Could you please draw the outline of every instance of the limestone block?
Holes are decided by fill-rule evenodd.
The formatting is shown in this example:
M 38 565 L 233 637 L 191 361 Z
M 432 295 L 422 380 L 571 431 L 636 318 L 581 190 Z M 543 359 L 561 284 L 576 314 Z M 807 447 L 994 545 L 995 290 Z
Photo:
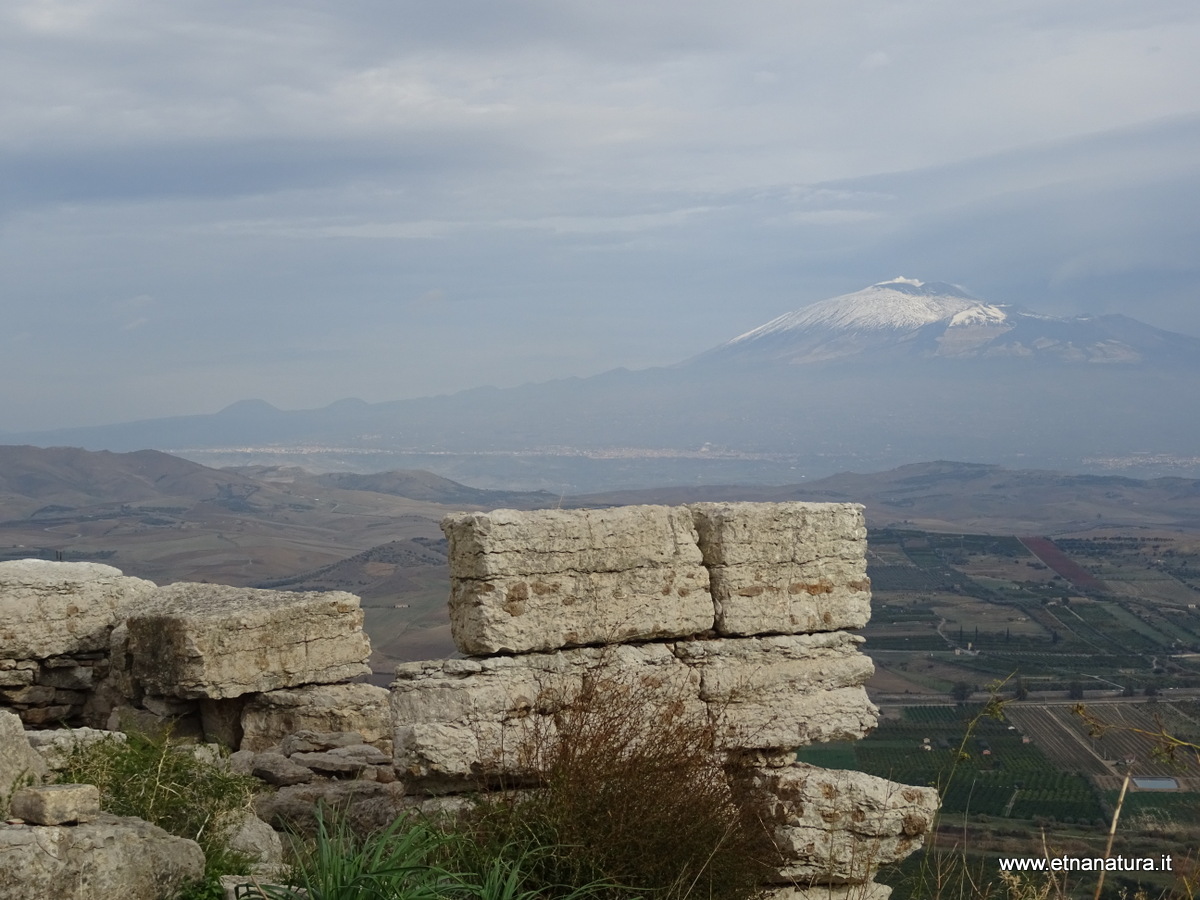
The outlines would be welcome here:
M 880 866 L 898 862 L 921 847 L 925 835 L 932 826 L 939 802 L 937 793 L 933 788 L 903 785 L 855 771 L 835 771 L 798 763 L 788 768 L 751 770 L 742 776 L 741 793 L 760 806 L 763 820 L 773 825 L 774 843 L 787 863 L 778 872 L 778 880 L 806 884 L 859 884 L 868 882 Z
M 368 767 L 366 761 L 360 758 L 355 758 L 338 755 L 331 752 L 311 752 L 309 753 L 294 753 L 288 758 L 291 763 L 297 764 L 323 776 L 330 777 L 354 777 L 359 775 Z
M 704 717 L 708 713 L 699 699 L 699 677 L 677 659 L 670 644 L 648 644 L 576 649 L 522 656 L 410 663 L 399 666 L 392 690 L 392 712 L 395 725 L 394 755 L 397 770 L 431 790 L 462 790 L 499 777 L 528 775 L 532 762 L 530 754 L 540 740 L 553 733 L 553 714 L 582 692 L 585 677 L 610 679 L 616 685 L 638 685 L 685 701 L 687 714 Z
M 658 506 L 627 506 L 592 510 L 502 510 L 446 516 L 441 525 L 449 541 L 449 560 L 452 570 L 461 576 L 482 579 L 503 576 L 527 576 L 568 571 L 583 572 L 625 571 L 637 568 L 656 568 L 685 563 L 700 564 L 701 559 L 690 514 L 685 508 Z
M 0 710 L 0 799 L 10 795 L 15 788 L 34 783 L 39 783 L 46 774 L 47 766 L 43 758 L 29 743 L 21 719 L 12 712 Z
M 24 660 L 0 659 L 0 688 L 20 688 L 33 684 L 38 668 L 38 664 L 30 660 Z
M 863 627 L 870 617 L 870 587 L 866 572 L 866 531 L 862 505 L 855 504 L 795 503 L 701 503 L 691 505 L 704 562 L 710 570 L 718 634 L 739 635 L 804 633 Z
M 283 850 L 281 836 L 265 822 L 248 810 L 241 814 L 240 820 L 232 832 L 228 845 L 230 850 L 243 854 L 258 864 L 280 864 L 283 859 Z
M 346 746 L 330 749 L 328 755 L 361 761 L 368 765 L 378 766 L 383 765 L 390 766 L 392 762 L 391 754 L 386 754 L 371 745 L 361 744 L 354 746 Z
M 703 566 L 690 513 L 684 507 L 632 506 L 600 510 L 497 511 L 449 516 L 441 524 L 448 539 L 451 576 L 450 617 L 454 639 L 461 652 L 478 655 L 549 650 L 570 646 L 690 635 L 712 629 L 714 614 L 707 571 Z
M 255 755 L 250 769 L 251 774 L 269 784 L 276 786 L 285 786 L 313 781 L 314 775 L 312 770 L 290 760 L 280 753 L 264 752 Z
M 130 610 L 151 599 L 157 588 L 152 582 L 124 575 L 116 568 L 95 563 L 73 562 L 69 563 L 30 559 L 0 562 L 0 659 L 42 659 L 53 656 L 106 649 L 111 628 Z
M 701 697 L 719 728 L 718 738 L 726 750 L 791 750 L 806 744 L 863 737 L 877 722 L 878 710 L 868 699 L 863 685 L 873 672 L 873 662 L 858 650 L 863 638 L 843 632 L 684 642 L 674 644 L 676 656 L 701 676 Z
M 293 593 L 205 584 L 178 583 L 161 588 L 154 611 L 131 616 L 128 621 L 128 646 L 134 678 L 151 694 L 188 698 L 221 699 L 307 684 L 340 682 L 368 673 L 369 642 L 361 629 L 363 616 L 357 596 L 343 592 Z
M 16 792 L 12 797 L 10 811 L 12 816 L 23 819 L 27 824 L 44 826 L 93 821 L 100 813 L 100 801 L 99 790 L 95 785 L 81 784 L 55 784 L 27 787 Z
M 69 827 L 0 825 L 0 900 L 29 900 L 33 898 L 54 898 L 58 900 L 154 900 L 174 896 L 186 882 L 202 877 L 205 856 L 195 842 L 175 837 L 140 819 L 101 815 L 93 822 Z
M 286 756 L 290 756 L 294 753 L 321 752 L 338 748 L 359 747 L 375 749 L 365 744 L 363 736 L 357 732 L 319 732 L 307 729 L 302 729 L 286 736 L 280 741 L 279 750 Z
M 250 698 L 243 709 L 241 723 L 242 732 L 241 749 L 260 751 L 278 745 L 287 735 L 306 730 L 320 732 L 357 732 L 365 741 L 377 745 L 390 740 L 392 728 L 388 689 L 370 684 L 341 684 L 337 685 L 314 685 L 265 693 Z

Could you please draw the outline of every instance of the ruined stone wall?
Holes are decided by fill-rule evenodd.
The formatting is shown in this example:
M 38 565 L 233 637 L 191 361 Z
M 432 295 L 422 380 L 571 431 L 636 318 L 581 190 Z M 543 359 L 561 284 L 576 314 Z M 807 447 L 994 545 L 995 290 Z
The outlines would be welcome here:
M 873 668 L 856 633 L 871 613 L 863 509 L 853 504 L 705 503 L 679 507 L 639 506 L 597 510 L 496 511 L 447 517 L 451 577 L 449 609 L 454 639 L 464 657 L 401 664 L 391 690 L 360 683 L 369 653 L 357 596 L 339 592 L 304 594 L 192 584 L 159 587 L 97 563 L 0 562 L 0 726 L 15 713 L 28 728 L 66 724 L 116 728 L 123 722 L 172 723 L 176 733 L 222 743 L 234 750 L 237 764 L 281 788 L 258 804 L 259 816 L 279 827 L 325 797 L 367 825 L 383 825 L 408 806 L 439 803 L 502 783 L 531 783 L 536 773 L 523 748 L 531 731 L 552 735 L 557 713 L 599 678 L 627 685 L 651 685 L 685 714 L 712 725 L 718 757 L 735 792 L 769 824 L 782 859 L 774 878 L 791 900 L 819 897 L 884 898 L 889 890 L 873 882 L 874 870 L 919 848 L 938 802 L 933 790 L 795 763 L 795 750 L 810 743 L 863 737 L 878 717 L 863 687 Z
M 878 715 L 863 686 L 874 669 L 853 630 L 866 624 L 871 609 L 862 507 L 850 504 L 701 503 L 683 507 L 639 506 L 599 510 L 471 513 L 444 519 L 451 570 L 450 613 L 454 640 L 466 658 L 400 665 L 392 691 L 395 768 L 413 790 L 449 794 L 529 778 L 528 735 L 552 732 L 556 715 L 596 677 L 628 684 L 650 684 L 715 729 L 717 750 L 737 790 L 770 825 L 783 859 L 775 878 L 799 900 L 819 887 L 823 898 L 856 885 L 856 896 L 886 897 L 888 890 L 871 882 L 877 867 L 903 858 L 918 848 L 938 806 L 936 792 L 851 772 L 835 772 L 794 762 L 796 748 L 816 742 L 860 738 L 874 727 Z
M 170 722 L 177 733 L 217 741 L 233 748 L 265 749 L 295 729 L 350 730 L 346 725 L 361 726 L 373 740 L 390 739 L 386 689 L 351 682 L 368 672 L 369 643 L 363 631 L 358 597 L 344 592 L 294 593 L 183 583 L 160 587 L 106 565 L 25 560 L 0 563 L 0 708 L 16 713 L 27 727 L 83 725 L 116 730 L 124 721 L 152 725 Z M 375 712 L 364 722 L 359 714 L 364 708 Z

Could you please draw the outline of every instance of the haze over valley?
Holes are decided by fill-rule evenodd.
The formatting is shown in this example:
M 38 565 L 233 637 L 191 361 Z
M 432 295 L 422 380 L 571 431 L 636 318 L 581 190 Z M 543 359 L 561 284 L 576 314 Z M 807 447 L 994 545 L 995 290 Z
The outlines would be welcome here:
M 372 404 L 347 399 L 317 410 L 279 410 L 264 401 L 241 401 L 216 414 L 8 436 L 10 442 L 128 451 L 151 447 L 214 465 L 297 465 L 317 471 L 368 473 L 389 468 L 420 468 L 483 487 L 563 494 L 681 484 L 778 484 L 847 470 L 870 471 L 938 458 L 1011 466 L 1139 476 L 1200 476 L 1200 338 L 1164 331 L 1121 315 L 1056 317 L 1031 309 L 988 303 L 959 286 L 902 277 L 802 308 L 674 365 L 497 389 L 481 388 L 445 396 Z

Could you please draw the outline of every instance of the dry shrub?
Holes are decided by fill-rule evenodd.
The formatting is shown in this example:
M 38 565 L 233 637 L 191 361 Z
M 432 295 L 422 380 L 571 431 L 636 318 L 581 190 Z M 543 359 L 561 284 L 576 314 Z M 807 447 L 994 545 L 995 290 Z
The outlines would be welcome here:
M 633 680 L 605 675 L 588 679 L 578 695 L 562 705 L 554 716 L 529 725 L 521 755 L 524 763 L 539 776 L 537 790 L 510 793 L 481 804 L 473 823 L 481 854 L 534 851 L 539 884 L 530 886 L 546 895 L 556 895 L 565 887 L 601 882 L 664 898 L 700 897 L 715 900 L 744 900 L 757 892 L 772 854 L 765 827 L 736 804 L 714 740 L 714 729 L 704 713 L 685 701 L 682 692 L 654 680 Z M 555 848 L 539 855 L 536 848 Z

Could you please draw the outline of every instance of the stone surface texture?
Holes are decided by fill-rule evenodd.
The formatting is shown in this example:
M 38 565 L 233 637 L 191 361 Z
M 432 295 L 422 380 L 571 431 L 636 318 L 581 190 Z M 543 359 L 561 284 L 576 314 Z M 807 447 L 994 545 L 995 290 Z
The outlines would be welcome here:
M 763 819 L 771 825 L 776 846 L 789 861 L 779 872 L 779 880 L 801 884 L 861 884 L 869 881 L 879 866 L 897 862 L 920 848 L 938 809 L 938 793 L 932 788 L 903 785 L 859 772 L 832 770 L 798 763 L 785 768 L 752 770 L 742 775 L 742 789 L 760 808 Z
M 289 734 L 306 730 L 320 732 L 358 732 L 366 742 L 390 749 L 392 727 L 388 690 L 377 685 L 357 684 L 314 685 L 268 692 L 249 698 L 241 714 L 241 749 L 264 750 L 277 744 Z
M 81 652 L 98 651 L 106 649 L 111 630 L 130 610 L 152 597 L 158 588 L 151 582 L 123 575 L 117 568 L 96 563 L 64 562 L 30 559 L 0 562 L 0 659 L 43 659 Z
M 265 822 L 249 811 L 245 811 L 232 831 L 228 844 L 230 850 L 243 854 L 258 865 L 280 865 L 283 861 L 283 848 L 281 836 Z
M 0 710 L 0 798 L 10 796 L 15 789 L 30 784 L 40 783 L 48 769 L 45 759 L 30 744 L 20 718 L 12 712 Z
M 691 712 L 717 724 L 719 745 L 725 751 L 788 750 L 813 742 L 861 737 L 875 725 L 878 713 L 861 686 L 872 671 L 871 661 L 858 650 L 861 639 L 845 632 L 569 649 L 548 653 L 400 665 L 392 691 L 395 765 L 414 778 L 463 779 L 464 788 L 477 778 L 494 779 L 521 774 L 527 766 L 520 757 L 529 744 L 531 729 L 544 731 L 563 702 L 579 695 L 586 677 L 607 679 L 617 684 L 648 686 L 684 703 Z
M 677 658 L 700 676 L 700 699 L 707 705 L 711 718 L 718 724 L 720 744 L 727 750 L 787 750 L 815 742 L 861 738 L 875 726 L 879 712 L 868 698 L 863 685 L 873 672 L 873 662 L 859 650 L 863 638 L 843 632 L 681 642 L 672 646 Z
M 862 627 L 870 617 L 870 596 L 865 557 L 866 529 L 862 506 L 856 504 L 790 502 L 773 504 L 753 503 L 701 503 L 690 505 L 706 567 L 710 570 L 717 632 L 726 635 L 817 632 Z
M 450 612 L 453 638 L 466 655 L 551 650 L 569 646 L 685 636 L 712 628 L 713 606 L 691 516 L 685 508 L 632 506 L 598 510 L 498 511 L 446 517 L 441 524 L 448 539 L 451 570 Z
M 640 683 L 689 700 L 696 715 L 703 715 L 698 675 L 676 658 L 671 644 L 652 644 L 578 648 L 549 653 L 412 663 L 399 666 L 392 688 L 395 763 L 397 770 L 432 787 L 440 781 L 445 789 L 468 790 L 480 779 L 489 780 L 528 773 L 528 750 L 533 734 L 551 727 L 554 714 L 581 692 L 585 677 L 597 675 L 628 684 Z
M 197 843 L 179 838 L 139 819 L 101 815 L 94 822 L 66 827 L 56 826 L 0 825 L 0 900 L 30 900 L 47 897 L 56 900 L 159 900 L 174 896 L 184 883 L 203 876 L 204 856 Z
M 159 589 L 155 611 L 131 616 L 127 624 L 133 676 L 149 694 L 189 699 L 222 699 L 308 684 L 337 683 L 368 673 L 369 643 L 361 629 L 363 615 L 356 596 L 344 592 L 294 593 L 204 584 L 178 583 Z
M 93 821 L 100 813 L 100 799 L 99 790 L 95 785 L 81 784 L 54 784 L 27 787 L 17 791 L 12 797 L 10 808 L 11 815 L 33 825 L 59 825 L 68 823 Z

